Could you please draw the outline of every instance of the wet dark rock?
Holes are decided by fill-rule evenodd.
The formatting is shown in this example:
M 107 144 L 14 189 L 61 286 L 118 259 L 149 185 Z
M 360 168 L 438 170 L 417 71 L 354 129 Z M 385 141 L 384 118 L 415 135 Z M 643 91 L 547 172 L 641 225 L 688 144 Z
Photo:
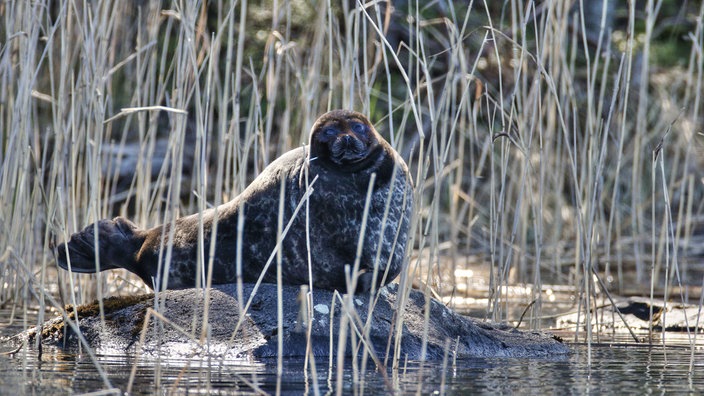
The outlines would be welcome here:
M 238 305 L 236 285 L 223 285 L 209 290 L 209 312 L 206 330 L 202 328 L 205 291 L 193 289 L 160 292 L 157 301 L 150 295 L 134 298 L 122 306 L 116 301 L 106 300 L 104 322 L 93 305 L 78 307 L 80 330 L 86 342 L 99 353 L 110 354 L 137 350 L 150 355 L 193 356 L 209 353 L 232 358 L 263 358 L 276 356 L 278 348 L 277 290 L 275 285 L 261 284 L 251 303 L 249 310 L 233 337 L 241 312 L 254 286 L 246 283 L 243 288 L 244 304 Z M 343 315 L 359 331 L 349 330 L 356 335 L 349 337 L 344 354 L 360 353 L 364 345 L 369 345 L 379 359 L 393 355 L 399 298 L 398 285 L 392 284 L 381 290 L 367 331 L 362 331 L 368 317 L 369 295 L 352 296 L 353 310 L 343 309 L 347 297 L 330 291 L 314 290 L 311 321 L 306 321 L 304 299 L 298 287 L 284 286 L 282 291 L 283 311 L 283 356 L 301 357 L 306 355 L 307 331 L 310 326 L 312 352 L 317 357 L 330 356 L 330 326 L 332 322 L 332 353 L 337 354 L 341 319 Z M 518 331 L 509 326 L 489 324 L 461 316 L 431 298 L 428 302 L 430 310 L 425 358 L 429 360 L 442 360 L 448 347 L 449 357 L 543 357 L 568 354 L 568 347 L 553 337 L 540 333 Z M 400 358 L 421 359 L 423 355 L 424 313 L 427 299 L 423 293 L 412 290 L 405 305 L 400 346 Z M 44 342 L 74 348 L 80 343 L 79 337 L 60 317 L 46 323 L 42 329 L 32 329 L 20 335 L 31 340 L 40 332 Z M 156 317 L 151 309 L 160 304 L 158 311 L 167 321 Z M 361 344 L 358 334 L 368 333 L 368 340 Z M 331 304 L 334 300 L 334 310 L 331 322 Z

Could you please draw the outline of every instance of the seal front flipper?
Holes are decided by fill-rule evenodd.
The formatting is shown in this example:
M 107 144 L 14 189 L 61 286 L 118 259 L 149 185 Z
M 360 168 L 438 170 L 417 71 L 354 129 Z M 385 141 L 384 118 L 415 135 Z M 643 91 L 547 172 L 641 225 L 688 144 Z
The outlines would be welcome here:
M 124 268 L 143 277 L 136 268 L 135 256 L 144 241 L 143 237 L 135 224 L 122 217 L 117 217 L 112 220 L 102 220 L 88 226 L 81 231 L 72 235 L 68 242 L 60 244 L 57 249 L 57 263 L 59 267 L 68 270 L 70 265 L 71 271 L 79 273 L 93 273 L 109 269 Z M 97 230 L 97 243 L 99 260 L 96 264 L 96 228 Z

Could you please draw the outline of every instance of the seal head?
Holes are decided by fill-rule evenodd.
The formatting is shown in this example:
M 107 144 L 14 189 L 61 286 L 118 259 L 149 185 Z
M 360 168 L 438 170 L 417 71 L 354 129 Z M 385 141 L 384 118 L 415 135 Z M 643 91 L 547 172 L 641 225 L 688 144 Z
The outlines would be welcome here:
M 339 167 L 341 171 L 353 172 L 363 167 L 373 160 L 372 153 L 380 150 L 379 137 L 373 127 L 363 115 L 359 113 L 341 110 L 328 112 L 319 118 L 313 126 L 310 140 L 311 158 L 316 158 L 334 167 Z

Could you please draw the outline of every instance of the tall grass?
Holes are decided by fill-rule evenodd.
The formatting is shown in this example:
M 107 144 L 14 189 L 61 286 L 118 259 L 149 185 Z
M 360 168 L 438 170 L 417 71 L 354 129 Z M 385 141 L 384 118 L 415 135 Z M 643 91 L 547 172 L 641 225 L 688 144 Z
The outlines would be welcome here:
M 587 324 L 598 319 L 590 314 L 604 286 L 614 293 L 634 293 L 686 300 L 703 272 L 686 255 L 702 247 L 704 143 L 702 132 L 702 81 L 704 70 L 704 5 L 681 8 L 678 35 L 689 54 L 663 67 L 653 55 L 660 12 L 672 2 L 648 1 L 644 9 L 623 9 L 627 30 L 616 29 L 616 10 L 594 7 L 602 2 L 423 2 L 391 3 L 270 1 L 265 3 L 177 1 L 167 2 L 43 1 L 0 3 L 0 304 L 20 309 L 32 306 L 62 308 L 47 296 L 75 304 L 110 295 L 146 290 L 138 279 L 125 272 L 73 277 L 56 270 L 52 247 L 91 222 L 121 213 L 145 228 L 220 204 L 236 196 L 256 174 L 281 153 L 305 143 L 315 117 L 332 107 L 364 111 L 411 166 L 416 186 L 413 254 L 401 278 L 401 308 L 415 280 L 429 285 L 445 296 L 461 297 L 469 285 L 455 275 L 470 259 L 488 272 L 486 317 L 495 321 L 512 320 L 532 300 L 537 302 L 527 315 L 530 328 L 541 328 L 547 285 L 570 285 Z M 212 261 L 201 243 L 197 267 L 202 276 Z M 521 298 L 509 293 L 517 283 L 530 286 Z M 397 344 L 392 352 L 394 369 L 401 365 Z M 162 260 L 168 266 L 171 251 L 167 249 Z

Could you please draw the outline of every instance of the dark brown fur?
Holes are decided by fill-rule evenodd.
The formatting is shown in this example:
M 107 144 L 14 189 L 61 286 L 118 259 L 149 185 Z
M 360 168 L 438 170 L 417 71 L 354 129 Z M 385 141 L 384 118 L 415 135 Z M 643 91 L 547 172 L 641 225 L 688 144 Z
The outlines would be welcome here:
M 384 284 L 394 279 L 403 268 L 412 206 L 412 183 L 405 163 L 362 114 L 350 111 L 337 110 L 322 115 L 313 125 L 309 146 L 289 151 L 273 162 L 235 199 L 217 208 L 218 221 L 212 280 L 214 284 L 232 283 L 236 282 L 237 233 L 239 212 L 243 210 L 244 218 L 241 255 L 243 281 L 252 283 L 259 278 L 276 245 L 279 216 L 279 205 L 282 180 L 284 184 L 283 227 L 291 221 L 291 226 L 283 241 L 283 282 L 287 284 L 308 284 L 309 256 L 314 287 L 346 291 L 345 265 L 354 266 L 367 192 L 372 174 L 376 174 L 360 259 L 360 289 L 369 289 L 377 267 L 377 284 Z M 72 236 L 69 242 L 58 247 L 58 266 L 68 270 L 69 259 L 74 272 L 90 273 L 113 268 L 125 268 L 138 275 L 150 286 L 177 288 L 194 287 L 196 283 L 199 214 L 176 219 L 173 234 L 168 279 L 161 279 L 169 240 L 170 228 L 169 224 L 146 230 L 140 229 L 124 218 L 101 221 Z M 202 212 L 205 258 L 207 262 L 215 209 Z M 306 194 L 308 186 L 316 177 L 307 207 L 303 205 L 292 221 L 293 213 Z M 275 258 L 262 280 L 275 283 L 276 265 Z M 96 228 L 98 232 L 99 269 L 96 264 L 94 245 Z

